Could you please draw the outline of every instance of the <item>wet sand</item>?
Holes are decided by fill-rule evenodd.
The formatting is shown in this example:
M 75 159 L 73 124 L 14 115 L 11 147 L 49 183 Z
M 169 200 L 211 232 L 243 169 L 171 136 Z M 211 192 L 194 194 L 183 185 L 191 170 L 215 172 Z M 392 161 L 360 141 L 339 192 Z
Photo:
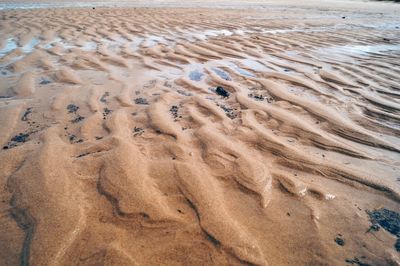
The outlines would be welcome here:
M 233 2 L 230 8 L 178 7 L 120 7 L 21 9 L 0 11 L 0 190 L 0 265 L 373 265 L 400 265 L 400 256 L 395 244 L 400 234 L 386 226 L 382 217 L 390 214 L 396 229 L 396 213 L 400 211 L 400 5 L 388 3 L 367 3 L 347 6 L 342 0 L 335 6 L 331 0 L 318 7 L 312 4 L 264 3 L 258 7 Z M 216 6 L 229 5 L 221 1 Z

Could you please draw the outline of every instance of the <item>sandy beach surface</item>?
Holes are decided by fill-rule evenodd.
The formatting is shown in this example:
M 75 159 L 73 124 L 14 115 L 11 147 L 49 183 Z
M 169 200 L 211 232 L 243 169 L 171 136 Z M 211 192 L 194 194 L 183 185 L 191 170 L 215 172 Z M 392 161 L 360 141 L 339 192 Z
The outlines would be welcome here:
M 87 2 L 81 3 L 45 2 L 35 4 L 18 1 L 0 3 L 0 265 L 400 265 L 400 5 L 393 3 L 351 1 L 218 1 L 177 2 Z

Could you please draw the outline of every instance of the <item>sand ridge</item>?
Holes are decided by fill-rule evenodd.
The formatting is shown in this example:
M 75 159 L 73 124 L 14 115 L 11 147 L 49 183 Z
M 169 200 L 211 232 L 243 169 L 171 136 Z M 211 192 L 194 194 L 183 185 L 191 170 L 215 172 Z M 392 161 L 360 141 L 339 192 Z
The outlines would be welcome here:
M 177 8 L 117 8 L 10 10 L 1 12 L 0 33 L 0 143 L 3 148 L 0 152 L 1 208 L 0 265 L 205 265 L 320 265 L 341 265 L 356 259 L 373 265 L 400 264 L 399 254 L 394 248 L 395 237 L 383 230 L 370 233 L 371 222 L 366 211 L 383 207 L 399 212 L 400 92 L 400 31 L 395 12 L 352 11 L 343 15 L 336 10 L 292 9 L 285 10 L 271 8 L 268 12 L 250 9 L 224 10 Z M 227 92 L 226 97 L 217 94 L 217 86 Z M 337 244 L 335 237 L 344 238 L 344 246 Z

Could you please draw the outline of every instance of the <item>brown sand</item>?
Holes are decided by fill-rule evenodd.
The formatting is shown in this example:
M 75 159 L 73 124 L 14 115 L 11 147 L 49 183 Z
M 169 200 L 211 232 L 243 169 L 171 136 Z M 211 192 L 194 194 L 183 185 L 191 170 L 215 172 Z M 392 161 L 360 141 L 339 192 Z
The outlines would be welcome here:
M 346 259 L 374 265 L 400 265 L 400 253 L 394 249 L 395 237 L 384 230 L 368 231 L 371 224 L 366 211 L 384 207 L 399 212 L 400 206 L 400 138 L 400 23 L 399 8 L 393 4 L 369 4 L 367 9 L 353 6 L 351 10 L 312 7 L 266 6 L 259 9 L 124 8 L 11 10 L 1 11 L 0 32 L 0 128 L 0 174 L 1 190 L 0 265 L 232 265 L 241 264 L 270 265 L 346 265 Z M 220 85 L 231 94 L 224 99 L 213 91 Z M 343 247 L 334 241 L 336 237 L 344 239 Z

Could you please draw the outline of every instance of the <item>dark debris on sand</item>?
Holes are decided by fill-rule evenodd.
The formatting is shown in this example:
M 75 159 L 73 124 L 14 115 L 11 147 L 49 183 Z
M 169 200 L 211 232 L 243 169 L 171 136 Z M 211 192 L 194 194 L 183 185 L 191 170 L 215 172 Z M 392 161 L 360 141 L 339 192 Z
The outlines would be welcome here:
M 78 116 L 77 114 L 73 120 L 70 121 L 73 123 L 77 123 L 85 119 L 86 118 L 82 116 L 78 114 Z
M 32 107 L 28 107 L 30 108 L 27 108 L 23 115 L 21 119 L 23 121 L 27 121 L 29 120 L 28 117 L 29 114 L 32 113 Z
M 183 91 L 185 90 L 179 90 L 178 88 L 177 92 L 182 95 L 187 96 L 192 96 L 193 94 L 189 92 Z
M 248 97 L 251 98 L 252 98 L 258 101 L 265 101 L 265 99 L 268 103 L 272 103 L 274 100 L 274 98 L 266 96 L 259 94 L 253 93 L 248 94 Z
M 371 211 L 367 211 L 368 214 L 372 223 L 373 224 L 370 229 L 367 231 L 371 231 L 371 229 L 373 225 L 376 228 L 379 228 L 379 226 L 383 228 L 390 233 L 394 235 L 398 238 L 394 246 L 397 251 L 400 251 L 400 213 L 384 208 L 380 208 L 382 209 L 378 209 Z
M 144 129 L 139 127 L 134 127 L 133 132 L 134 137 L 142 135 L 144 133 Z
M 169 110 L 174 119 L 175 122 L 176 120 L 177 122 L 178 118 L 182 118 L 182 116 L 179 116 L 178 111 L 179 111 L 179 107 L 175 105 L 174 105 L 169 109 L 171 110 Z
M 11 141 L 21 143 L 26 142 L 27 138 L 28 140 L 29 134 L 25 133 L 21 133 L 17 135 L 12 138 Z
M 228 118 L 233 119 L 237 117 L 237 113 L 234 111 L 237 109 L 230 108 L 224 105 L 220 104 L 217 103 L 217 107 L 218 106 L 222 109 L 223 109 L 227 117 L 230 117 Z
M 133 101 L 135 101 L 135 104 L 142 105 L 147 105 L 149 104 L 147 100 L 148 99 L 142 98 L 137 98 Z
M 339 235 L 338 233 L 338 237 L 337 235 L 334 240 L 338 245 L 343 246 L 345 245 L 345 241 L 340 233 Z
M 78 106 L 74 104 L 69 104 L 67 107 L 68 113 L 75 114 L 75 117 L 71 120 L 70 121 L 70 122 L 75 123 L 77 123 L 85 119 L 86 118 L 78 114 L 77 113 L 78 109 L 79 111 L 79 106 Z
M 254 99 L 259 101 L 263 101 L 268 97 L 264 97 L 266 96 L 251 93 L 247 95 L 249 96 L 247 97 L 254 98 Z
M 363 262 L 359 259 L 360 258 L 355 257 L 352 259 L 346 259 L 345 262 L 351 264 L 351 265 L 364 266 L 371 266 L 370 264 Z
M 74 144 L 75 143 L 79 143 L 83 142 L 83 139 L 78 139 L 76 135 L 72 134 L 69 134 L 68 136 L 70 143 Z
M 372 223 L 374 224 L 378 224 L 383 228 L 392 234 L 398 237 L 400 237 L 400 213 L 383 208 L 372 211 L 367 211 L 368 214 Z
M 79 108 L 79 106 L 73 104 L 69 104 L 67 107 L 68 113 L 76 113 Z
M 45 78 L 41 78 L 41 81 L 38 83 L 41 85 L 46 85 L 51 83 L 51 81 L 50 80 Z
M 22 143 L 24 143 L 28 140 L 30 133 L 19 133 L 19 134 L 13 137 L 3 148 L 4 149 L 10 149 L 15 147 Z
M 113 112 L 113 110 L 106 108 L 104 108 L 103 111 L 103 119 L 106 119 L 107 116 Z
M 105 92 L 100 99 L 100 100 L 102 103 L 106 103 L 107 101 L 107 97 L 109 96 L 109 92 Z

